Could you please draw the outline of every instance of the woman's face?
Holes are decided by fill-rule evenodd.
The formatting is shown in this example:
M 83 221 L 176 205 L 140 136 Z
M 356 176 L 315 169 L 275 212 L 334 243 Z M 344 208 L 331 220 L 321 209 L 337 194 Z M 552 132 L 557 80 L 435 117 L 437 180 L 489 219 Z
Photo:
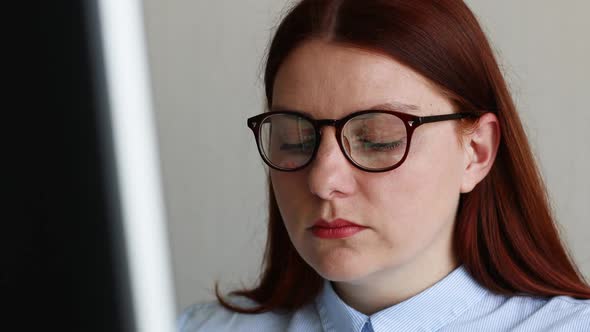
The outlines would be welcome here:
M 398 168 L 385 173 L 369 173 L 358 169 L 348 162 L 338 146 L 334 127 L 325 126 L 316 159 L 304 169 L 294 172 L 271 171 L 271 180 L 278 205 L 291 241 L 303 259 L 323 277 L 332 281 L 357 282 L 402 271 L 426 271 L 438 262 L 449 262 L 452 258 L 452 234 L 459 199 L 462 175 L 466 164 L 465 151 L 458 138 L 457 121 L 446 121 L 422 125 L 414 132 L 408 156 L 405 162 Z M 274 83 L 273 108 L 284 108 L 306 112 L 316 119 L 339 119 L 353 112 L 387 104 L 417 106 L 407 108 L 406 112 L 421 116 L 454 113 L 453 105 L 422 77 L 403 65 L 389 58 L 378 54 L 319 41 L 309 41 L 294 51 L 281 66 Z M 320 238 L 310 228 L 320 219 L 330 222 L 336 219 L 344 219 L 368 228 L 344 238 Z

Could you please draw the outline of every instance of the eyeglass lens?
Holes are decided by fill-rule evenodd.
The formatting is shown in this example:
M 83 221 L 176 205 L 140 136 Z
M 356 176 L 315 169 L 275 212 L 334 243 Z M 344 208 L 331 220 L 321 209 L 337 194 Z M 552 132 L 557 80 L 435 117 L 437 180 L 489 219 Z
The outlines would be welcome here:
M 366 169 L 380 169 L 390 167 L 400 162 L 405 154 L 407 142 L 407 131 L 403 120 L 394 115 L 386 113 L 369 113 L 356 116 L 347 121 L 341 132 L 341 141 L 347 156 L 357 164 Z M 294 169 L 302 166 L 309 162 L 313 155 L 318 139 L 314 126 L 308 119 L 292 114 L 276 114 L 268 117 L 261 123 L 260 140 L 261 149 L 268 162 L 279 168 L 286 169 Z

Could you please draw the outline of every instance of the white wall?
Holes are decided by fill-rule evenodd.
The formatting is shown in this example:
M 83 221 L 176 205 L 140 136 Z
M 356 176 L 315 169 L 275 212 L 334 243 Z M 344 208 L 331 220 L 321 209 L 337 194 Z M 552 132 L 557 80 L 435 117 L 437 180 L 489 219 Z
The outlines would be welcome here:
M 257 274 L 265 238 L 266 203 L 264 169 L 245 119 L 263 111 L 262 59 L 272 31 L 287 0 L 263 0 L 169 1 L 145 0 L 147 32 L 161 150 L 164 184 L 169 218 L 178 308 L 182 308 L 193 302 L 211 299 L 212 282 L 218 278 L 225 289 L 238 285 L 241 280 L 248 286 Z M 552 1 L 548 0 L 467 0 L 480 18 L 498 52 L 547 182 L 557 216 L 563 228 L 563 235 L 584 273 L 590 277 L 590 189 L 590 133 L 586 130 L 590 122 L 590 112 L 588 108 L 590 43 L 590 21 L 585 16 L 590 10 L 590 2 L 583 0 Z

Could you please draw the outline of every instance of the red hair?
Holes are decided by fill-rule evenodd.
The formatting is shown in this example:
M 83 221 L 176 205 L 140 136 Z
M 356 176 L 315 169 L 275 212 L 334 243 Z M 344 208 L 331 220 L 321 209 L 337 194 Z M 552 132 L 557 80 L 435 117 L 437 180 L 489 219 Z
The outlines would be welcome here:
M 462 111 L 492 111 L 500 121 L 501 139 L 497 156 L 490 172 L 470 193 L 462 194 L 458 211 L 453 242 L 455 254 L 468 271 L 481 285 L 498 294 L 511 295 L 526 295 L 546 297 L 561 295 L 590 299 L 590 288 L 573 262 L 560 239 L 549 205 L 546 191 L 514 104 L 487 39 L 474 15 L 462 0 L 303 0 L 293 7 L 280 24 L 274 36 L 268 54 L 264 79 L 268 108 L 272 106 L 273 85 L 278 69 L 288 55 L 305 41 L 314 38 L 337 44 L 361 48 L 387 55 L 417 72 L 431 81 Z M 222 298 L 216 284 L 215 291 L 219 302 L 228 309 L 244 313 L 257 313 L 277 309 L 294 310 L 312 301 L 321 289 L 323 280 L 297 253 L 287 234 L 272 189 L 269 184 L 269 224 L 263 271 L 256 287 L 230 293 L 250 298 L 258 303 L 258 307 L 247 309 L 234 306 Z

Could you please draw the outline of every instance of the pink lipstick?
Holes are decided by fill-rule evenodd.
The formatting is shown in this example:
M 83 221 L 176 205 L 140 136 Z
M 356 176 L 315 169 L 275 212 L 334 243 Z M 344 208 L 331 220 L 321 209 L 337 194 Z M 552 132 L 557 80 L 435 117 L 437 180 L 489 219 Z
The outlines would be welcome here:
M 330 239 L 343 238 L 349 237 L 367 228 L 368 227 L 361 226 L 347 220 L 341 219 L 337 219 L 331 222 L 328 222 L 320 218 L 311 228 L 311 230 L 314 235 L 320 238 Z

